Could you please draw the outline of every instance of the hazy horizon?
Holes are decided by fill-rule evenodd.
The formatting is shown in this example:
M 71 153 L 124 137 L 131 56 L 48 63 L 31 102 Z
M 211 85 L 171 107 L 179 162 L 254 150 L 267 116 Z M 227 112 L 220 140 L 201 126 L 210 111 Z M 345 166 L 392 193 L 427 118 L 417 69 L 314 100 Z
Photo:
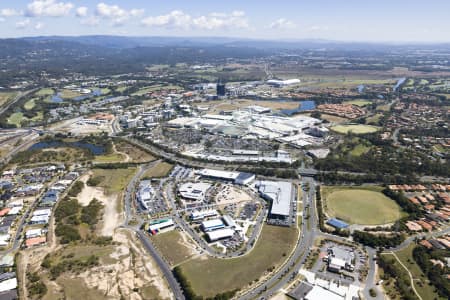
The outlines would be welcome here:
M 431 0 L 426 2 L 417 0 L 407 1 L 403 0 L 395 1 L 382 0 L 374 2 L 364 3 L 354 0 L 339 2 L 330 0 L 306 1 L 296 1 L 290 0 L 281 2 L 241 1 L 231 0 L 224 3 L 218 3 L 202 0 L 188 2 L 179 0 L 159 2 L 130 0 L 125 3 L 121 1 L 99 0 L 94 1 L 80 0 L 20 0 L 13 3 L 0 3 L 0 38 L 13 38 L 39 36 L 75 36 L 106 35 L 140 37 L 227 37 L 239 39 L 274 40 L 323 40 L 341 42 L 387 43 L 405 44 L 418 43 L 450 43 L 450 33 L 443 28 L 450 28 L 450 20 L 447 15 L 450 10 L 450 2 Z

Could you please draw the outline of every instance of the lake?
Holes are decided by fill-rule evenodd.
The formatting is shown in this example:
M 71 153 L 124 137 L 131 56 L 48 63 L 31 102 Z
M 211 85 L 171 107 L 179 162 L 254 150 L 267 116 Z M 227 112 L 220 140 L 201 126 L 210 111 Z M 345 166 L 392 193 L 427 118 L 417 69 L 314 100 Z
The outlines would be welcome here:
M 393 90 L 394 92 L 397 91 L 397 90 L 400 86 L 401 85 L 406 81 L 406 78 L 401 78 L 396 82 L 398 83 L 394 86 Z
M 106 150 L 104 147 L 96 145 L 90 143 L 80 142 L 72 142 L 52 141 L 43 141 L 32 145 L 28 150 L 40 150 L 42 149 L 53 148 L 70 147 L 86 149 L 90 151 L 93 155 L 100 155 L 104 154 Z
M 294 115 L 294 114 L 306 111 L 314 110 L 316 107 L 315 101 L 310 100 L 306 100 L 304 101 L 299 101 L 299 105 L 297 108 L 293 109 L 287 109 L 281 110 L 281 114 L 282 113 L 289 116 Z

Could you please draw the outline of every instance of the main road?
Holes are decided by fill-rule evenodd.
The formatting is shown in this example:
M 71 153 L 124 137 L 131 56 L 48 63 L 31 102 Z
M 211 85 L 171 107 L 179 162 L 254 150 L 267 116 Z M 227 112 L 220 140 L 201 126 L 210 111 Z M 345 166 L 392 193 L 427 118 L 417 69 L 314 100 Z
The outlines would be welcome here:
M 159 161 L 157 160 L 146 165 L 140 167 L 129 183 L 125 191 L 124 200 L 125 221 L 122 227 L 126 228 L 135 232 L 137 236 L 147 251 L 152 257 L 164 276 L 176 300 L 184 300 L 185 298 L 182 289 L 173 274 L 170 267 L 161 257 L 153 245 L 146 232 L 140 229 L 142 222 L 140 220 L 136 226 L 132 226 L 128 223 L 133 216 L 132 202 L 136 186 L 145 171 L 157 164 Z
M 315 239 L 318 234 L 316 230 L 317 226 L 317 216 L 314 208 L 315 206 L 315 184 L 313 179 L 308 177 L 302 177 L 302 183 L 309 183 L 309 190 L 307 191 L 303 190 L 303 211 L 302 226 L 299 239 L 293 252 L 285 264 L 274 273 L 269 279 L 262 282 L 257 286 L 239 297 L 242 300 L 249 300 L 255 298 L 262 299 L 260 298 L 266 299 L 281 289 L 293 278 L 304 263 L 309 253 Z

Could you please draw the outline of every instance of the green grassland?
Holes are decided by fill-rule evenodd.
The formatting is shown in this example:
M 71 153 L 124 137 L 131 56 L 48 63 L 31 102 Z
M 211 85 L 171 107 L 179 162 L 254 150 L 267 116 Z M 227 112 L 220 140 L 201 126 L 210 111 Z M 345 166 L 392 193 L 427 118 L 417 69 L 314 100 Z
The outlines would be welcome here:
M 349 153 L 354 156 L 361 156 L 363 154 L 367 153 L 371 148 L 371 147 L 361 144 L 359 144 L 353 148 Z
M 156 235 L 151 238 L 154 244 L 158 250 L 169 263 L 170 265 L 175 266 L 183 262 L 192 257 L 192 252 L 187 246 L 183 244 L 183 238 L 179 232 L 175 230 L 167 232 Z
M 128 155 L 129 158 L 131 162 L 148 162 L 152 161 L 156 159 L 154 156 L 147 152 L 133 145 L 123 141 L 119 141 L 114 143 L 117 151 L 124 154 Z
M 15 93 L 3 92 L 1 92 L 0 95 L 0 107 L 4 105 L 5 104 L 16 95 Z
M 97 177 L 102 178 L 98 186 L 103 187 L 109 193 L 118 193 L 123 191 L 126 186 L 133 176 L 136 170 L 135 168 L 126 168 L 122 169 L 92 169 L 93 177 Z
M 60 91 L 60 97 L 64 99 L 72 99 L 82 95 L 82 94 L 76 91 L 68 90 L 69 89 L 64 89 Z
M 395 84 L 395 80 L 391 79 L 366 79 L 346 77 L 344 78 L 341 76 L 333 76 L 327 77 L 323 77 L 315 78 L 301 77 L 301 81 L 302 79 L 301 86 L 316 88 L 351 88 L 356 87 L 360 85 L 374 85 Z
M 366 124 L 370 125 L 371 124 L 378 124 L 378 123 L 383 115 L 384 114 L 378 113 L 374 114 L 374 115 L 367 118 L 366 119 Z
M 24 165 L 26 164 L 48 162 L 62 162 L 66 163 L 73 162 L 79 162 L 87 160 L 89 157 L 86 152 L 82 150 L 77 148 L 67 147 L 61 147 L 59 148 L 51 148 L 39 150 L 19 152 L 13 159 L 12 162 Z
M 421 270 L 420 268 L 415 262 L 412 255 L 412 252 L 416 245 L 412 242 L 409 246 L 402 250 L 395 253 L 401 262 L 407 267 L 411 274 L 414 280 L 414 284 L 417 291 L 423 299 L 444 299 L 434 292 L 434 287 L 429 285 L 429 281 L 426 276 Z
M 351 104 L 362 107 L 366 106 L 372 103 L 371 101 L 363 99 L 355 99 L 357 100 L 353 100 L 345 101 L 344 104 Z
M 324 199 L 326 206 L 325 210 L 330 217 L 335 217 L 343 220 L 351 224 L 374 225 L 379 225 L 393 222 L 405 216 L 400 207 L 391 199 L 380 193 L 381 187 L 376 187 L 369 186 L 365 187 L 322 187 L 322 198 Z
M 332 130 L 338 133 L 345 134 L 349 133 L 350 131 L 355 134 L 364 134 L 371 133 L 375 132 L 379 130 L 379 127 L 374 126 L 370 125 L 350 124 L 346 125 L 339 125 L 331 127 L 331 131 Z
M 168 176 L 173 167 L 173 165 L 169 163 L 165 162 L 159 162 L 161 163 L 157 163 L 156 165 L 149 169 L 144 173 L 143 177 L 154 178 L 160 178 Z
M 125 158 L 123 154 L 117 153 L 113 153 L 109 154 L 96 156 L 94 162 L 97 163 L 110 163 L 123 162 Z
M 109 88 L 108 88 L 103 88 L 102 87 L 101 92 L 102 95 L 106 95 L 112 92 L 111 91 Z
M 142 96 L 146 94 L 154 91 L 165 90 L 182 90 L 182 87 L 174 85 L 154 85 L 156 86 L 151 86 L 142 88 L 140 89 L 136 92 L 130 95 L 135 96 Z
M 116 88 L 115 87 L 115 91 L 122 93 L 128 89 L 130 87 L 126 86 L 120 86 Z
M 37 96 L 50 96 L 55 94 L 54 90 L 50 88 L 45 88 L 41 89 L 34 94 Z
M 29 100 L 24 104 L 24 109 L 29 110 L 33 109 L 34 108 L 36 104 L 36 100 L 38 99 L 34 98 Z
M 22 125 L 25 121 L 36 122 L 42 121 L 43 117 L 43 112 L 38 112 L 37 115 L 30 119 L 24 116 L 25 115 L 21 112 L 15 112 L 9 116 L 7 120 L 8 124 L 11 124 L 16 126 L 17 127 L 21 127 Z
M 22 122 L 24 118 L 23 113 L 21 112 L 17 112 L 10 115 L 7 120 L 8 124 L 16 125 L 16 127 L 20 127 Z
M 240 289 L 258 279 L 269 269 L 280 265 L 289 255 L 296 243 L 298 232 L 296 228 L 292 228 L 264 225 L 261 235 L 252 251 L 246 255 L 242 257 L 231 259 L 221 259 L 209 257 L 205 259 L 203 258 L 196 258 L 181 265 L 183 274 L 188 278 L 196 294 L 206 297 L 212 297 L 219 293 L 236 289 Z

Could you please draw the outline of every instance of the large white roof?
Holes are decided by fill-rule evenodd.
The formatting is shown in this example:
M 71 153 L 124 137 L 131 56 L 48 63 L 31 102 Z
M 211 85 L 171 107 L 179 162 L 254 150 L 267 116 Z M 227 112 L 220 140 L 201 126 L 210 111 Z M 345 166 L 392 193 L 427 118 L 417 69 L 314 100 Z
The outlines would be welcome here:
M 271 215 L 272 214 L 285 216 L 289 216 L 290 212 L 290 204 L 292 196 L 292 183 L 288 182 L 266 181 L 261 181 L 259 184 L 259 192 L 269 197 L 272 201 Z
M 14 278 L 10 279 L 0 282 L 0 292 L 8 291 L 13 289 L 17 288 L 17 278 Z
M 219 226 L 224 226 L 224 224 L 222 220 L 220 219 L 214 219 L 212 220 L 203 221 L 202 223 L 202 226 L 205 228 L 209 228 Z
M 234 234 L 234 230 L 227 228 L 223 229 L 221 229 L 213 231 L 207 233 L 209 240 L 213 241 L 224 238 L 228 237 L 232 237 Z
M 225 179 L 232 180 L 236 179 L 239 175 L 239 172 L 233 172 L 217 170 L 209 169 L 203 169 L 197 172 L 200 176 L 213 177 Z

